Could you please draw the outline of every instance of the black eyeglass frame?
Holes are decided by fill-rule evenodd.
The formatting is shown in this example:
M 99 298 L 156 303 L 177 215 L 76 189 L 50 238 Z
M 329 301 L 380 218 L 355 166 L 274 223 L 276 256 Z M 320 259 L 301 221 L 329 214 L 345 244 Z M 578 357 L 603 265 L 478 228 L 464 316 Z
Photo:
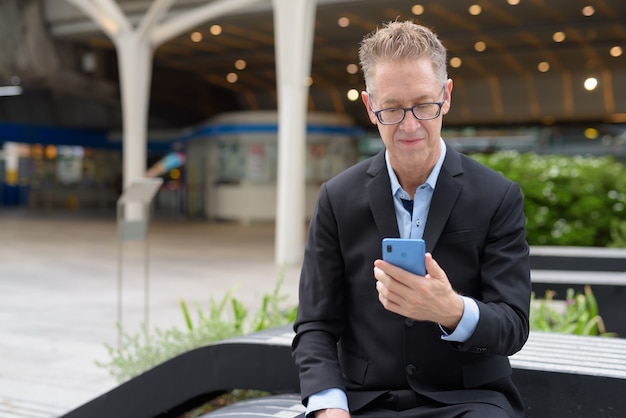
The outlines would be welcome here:
M 407 111 L 410 111 L 417 120 L 432 120 L 437 118 L 441 115 L 441 111 L 442 107 L 445 102 L 445 95 L 443 100 L 439 102 L 429 102 L 419 103 L 411 107 L 404 108 L 400 107 L 392 107 L 376 110 L 373 109 L 371 104 L 372 102 L 371 98 L 371 94 L 368 92 L 369 105 L 372 112 L 376 117 L 379 122 L 383 125 L 395 125 L 399 124 L 403 122 L 406 116 Z M 432 117 L 428 118 L 422 118 L 417 116 L 413 110 L 417 107 L 423 106 L 426 105 L 437 105 L 438 109 L 436 115 Z M 382 120 L 380 116 L 380 113 L 389 110 L 403 110 L 402 118 L 397 122 L 389 123 Z M 445 84 L 442 88 L 442 92 L 445 92 Z

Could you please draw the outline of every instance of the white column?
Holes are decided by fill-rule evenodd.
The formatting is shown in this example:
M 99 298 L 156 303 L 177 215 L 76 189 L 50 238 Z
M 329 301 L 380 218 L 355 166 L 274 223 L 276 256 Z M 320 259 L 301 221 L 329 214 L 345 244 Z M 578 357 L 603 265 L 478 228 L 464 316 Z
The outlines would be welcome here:
M 172 38 L 210 19 L 226 13 L 246 7 L 261 0 L 220 0 L 180 14 L 163 22 L 160 22 L 175 0 L 154 0 L 137 28 L 133 27 L 114 0 L 66 0 L 79 8 L 100 26 L 114 43 L 118 54 L 123 116 L 123 183 L 125 189 L 134 181 L 145 177 L 147 161 L 147 137 L 149 94 L 152 71 L 152 57 L 153 49 Z M 130 206 L 126 210 L 127 219 L 141 219 L 141 211 Z
M 123 117 L 123 182 L 125 190 L 135 181 L 145 177 L 147 166 L 147 135 L 149 96 L 149 88 L 151 80 L 152 58 L 152 48 L 136 31 L 122 33 L 115 37 L 115 42 L 118 55 Z M 141 216 L 141 211 L 129 207 L 126 213 L 129 218 L 137 219 L 137 216 Z
M 306 187 L 305 171 L 306 149 L 306 125 L 308 86 L 307 79 L 310 73 L 316 4 L 316 0 L 273 0 L 274 12 L 278 101 L 278 149 L 276 222 L 275 239 L 275 262 L 280 265 L 284 264 L 293 265 L 301 261 L 304 247 L 305 225 L 306 216 L 305 209 Z

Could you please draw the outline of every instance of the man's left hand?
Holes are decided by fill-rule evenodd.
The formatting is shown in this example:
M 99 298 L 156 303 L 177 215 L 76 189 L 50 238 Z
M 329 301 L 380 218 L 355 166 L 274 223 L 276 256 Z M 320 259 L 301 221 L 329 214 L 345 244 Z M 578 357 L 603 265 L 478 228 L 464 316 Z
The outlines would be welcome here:
M 462 298 L 453 290 L 445 272 L 432 257 L 428 252 L 425 257 L 425 262 L 427 274 L 423 276 L 418 276 L 380 259 L 374 262 L 374 275 L 377 280 L 376 287 L 379 295 L 379 299 L 385 309 L 412 319 L 422 321 L 431 321 L 442 325 L 451 331 L 455 329 L 463 315 L 464 305 Z

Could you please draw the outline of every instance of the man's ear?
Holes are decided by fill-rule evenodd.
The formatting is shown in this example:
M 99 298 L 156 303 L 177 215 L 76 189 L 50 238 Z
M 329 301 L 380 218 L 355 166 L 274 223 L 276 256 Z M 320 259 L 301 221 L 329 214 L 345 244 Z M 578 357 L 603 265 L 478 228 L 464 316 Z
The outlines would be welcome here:
M 372 124 L 377 125 L 378 121 L 372 110 L 372 106 L 370 102 L 370 98 L 369 94 L 365 91 L 361 91 L 361 97 L 364 104 L 366 108 L 369 118 L 372 123 Z
M 442 106 L 442 114 L 445 115 L 448 113 L 451 107 L 451 94 L 453 87 L 453 83 L 452 79 L 448 79 L 445 84 L 444 103 Z

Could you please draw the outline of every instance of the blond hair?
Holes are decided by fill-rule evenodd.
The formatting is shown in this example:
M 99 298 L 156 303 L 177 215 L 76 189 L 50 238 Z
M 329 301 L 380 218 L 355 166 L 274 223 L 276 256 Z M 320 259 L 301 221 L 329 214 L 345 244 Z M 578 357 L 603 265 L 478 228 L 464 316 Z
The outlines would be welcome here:
M 359 50 L 359 58 L 365 81 L 367 90 L 371 92 L 370 84 L 374 75 L 375 65 L 380 62 L 397 62 L 412 59 L 426 58 L 430 59 L 437 78 L 443 85 L 447 79 L 446 61 L 447 51 L 435 33 L 428 28 L 410 21 L 393 21 L 384 23 L 382 28 L 378 28 L 363 38 Z

